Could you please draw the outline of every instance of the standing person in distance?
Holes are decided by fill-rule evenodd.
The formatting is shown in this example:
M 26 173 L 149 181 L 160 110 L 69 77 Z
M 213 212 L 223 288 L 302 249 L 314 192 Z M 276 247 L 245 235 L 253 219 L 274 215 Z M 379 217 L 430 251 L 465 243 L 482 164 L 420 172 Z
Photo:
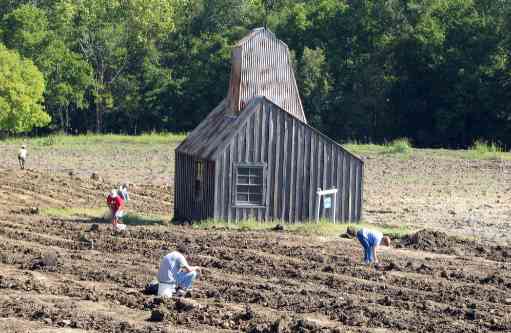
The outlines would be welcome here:
M 21 148 L 18 153 L 18 160 L 20 167 L 20 169 L 24 170 L 25 168 L 25 164 L 27 156 L 27 151 L 26 146 L 24 143 L 21 147 Z
M 125 225 L 119 223 L 121 218 L 124 214 L 122 210 L 124 206 L 124 201 L 122 197 L 118 194 L 117 190 L 113 189 L 107 197 L 107 204 L 110 209 L 112 217 L 112 226 L 115 231 L 121 231 L 125 229 Z

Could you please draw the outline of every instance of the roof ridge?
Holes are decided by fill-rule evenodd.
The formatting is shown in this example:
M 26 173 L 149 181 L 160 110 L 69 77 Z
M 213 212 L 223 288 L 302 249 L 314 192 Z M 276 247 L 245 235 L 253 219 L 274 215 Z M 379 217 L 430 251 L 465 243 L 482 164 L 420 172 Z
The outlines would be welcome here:
M 272 38 L 273 38 L 283 45 L 287 48 L 289 48 L 287 44 L 276 36 L 276 34 L 266 27 L 258 27 L 251 30 L 250 33 L 238 41 L 235 45 L 235 47 L 238 47 L 246 43 L 253 38 L 258 35 L 262 32 L 268 32 Z

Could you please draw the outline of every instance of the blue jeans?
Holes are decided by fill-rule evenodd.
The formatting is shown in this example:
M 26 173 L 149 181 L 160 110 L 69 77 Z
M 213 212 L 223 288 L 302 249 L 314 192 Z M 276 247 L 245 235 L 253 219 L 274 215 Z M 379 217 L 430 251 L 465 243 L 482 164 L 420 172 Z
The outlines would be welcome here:
M 373 248 L 369 243 L 367 239 L 364 236 L 361 230 L 360 229 L 357 233 L 357 238 L 361 244 L 364 250 L 364 261 L 366 264 L 370 263 L 374 261 L 373 254 L 372 249 L 373 251 Z
M 191 272 L 178 272 L 176 277 L 176 281 L 177 287 L 181 288 L 182 289 L 191 289 L 194 282 L 197 277 L 197 272 L 193 271 Z

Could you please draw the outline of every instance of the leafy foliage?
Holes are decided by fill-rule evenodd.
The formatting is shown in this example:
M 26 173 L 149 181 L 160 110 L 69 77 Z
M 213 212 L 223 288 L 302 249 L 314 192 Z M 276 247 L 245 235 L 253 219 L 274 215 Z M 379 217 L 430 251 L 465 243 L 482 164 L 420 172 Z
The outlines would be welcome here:
M 230 70 L 230 51 L 233 44 L 253 28 L 265 25 L 289 45 L 295 59 L 296 75 L 307 118 L 311 124 L 337 140 L 382 143 L 406 136 L 418 147 L 431 146 L 468 147 L 478 138 L 509 148 L 511 141 L 511 107 L 509 103 L 511 79 L 511 1 L 449 0 L 361 0 L 357 1 L 335 0 L 179 0 L 90 0 L 20 1 L 0 0 L 0 39 L 6 46 L 33 61 L 45 78 L 44 106 L 53 119 L 48 130 L 83 133 L 89 131 L 135 133 L 150 131 L 186 131 L 192 129 L 226 96 Z
M 42 104 L 44 88 L 44 79 L 42 74 L 34 65 L 30 60 L 24 59 L 16 52 L 7 49 L 4 45 L 0 44 L 0 79 L 0 132 L 5 132 L 16 133 L 29 131 L 34 127 L 41 127 L 47 125 L 50 121 L 49 115 L 45 112 Z

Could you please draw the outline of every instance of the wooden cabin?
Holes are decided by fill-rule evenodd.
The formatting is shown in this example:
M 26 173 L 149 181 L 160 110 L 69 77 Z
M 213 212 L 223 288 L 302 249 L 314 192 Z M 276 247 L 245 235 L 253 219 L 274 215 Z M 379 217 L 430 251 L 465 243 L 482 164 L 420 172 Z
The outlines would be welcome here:
M 187 137 L 176 149 L 174 214 L 176 219 L 196 220 L 219 219 L 234 222 L 245 219 L 268 220 L 280 220 L 295 222 L 328 219 L 334 221 L 359 221 L 362 211 L 363 161 L 326 136 L 307 124 L 290 61 L 288 47 L 266 28 L 258 28 L 237 43 L 233 50 L 230 84 L 227 96 Z

